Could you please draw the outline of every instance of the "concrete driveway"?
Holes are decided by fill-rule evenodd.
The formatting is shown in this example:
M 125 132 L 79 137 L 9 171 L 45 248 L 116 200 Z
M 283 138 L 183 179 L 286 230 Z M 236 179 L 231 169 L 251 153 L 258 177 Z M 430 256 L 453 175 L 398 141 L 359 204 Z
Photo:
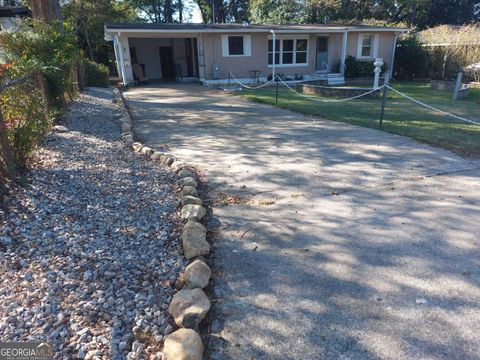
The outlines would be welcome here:
M 303 116 L 269 106 L 248 102 L 237 97 L 196 85 L 165 86 L 131 89 L 125 94 L 132 111 L 137 136 L 152 146 L 168 148 L 176 156 L 196 165 L 209 183 L 213 207 L 212 226 L 217 226 L 214 238 L 214 266 L 217 271 L 214 287 L 214 313 L 207 359 L 305 359 L 480 359 L 480 163 L 461 158 L 447 151 L 430 147 L 409 139 L 369 129 Z

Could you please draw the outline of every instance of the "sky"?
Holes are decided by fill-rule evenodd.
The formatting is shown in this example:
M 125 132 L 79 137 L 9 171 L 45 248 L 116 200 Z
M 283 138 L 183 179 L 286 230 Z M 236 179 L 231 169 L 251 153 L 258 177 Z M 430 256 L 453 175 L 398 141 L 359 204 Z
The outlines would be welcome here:
M 202 23 L 202 19 L 200 11 L 198 6 L 194 1 L 188 0 L 186 3 L 187 12 L 191 12 L 190 13 L 189 15 L 185 16 L 185 20 L 188 20 L 188 22 L 198 23 Z M 190 14 L 191 18 L 189 20 L 189 16 Z

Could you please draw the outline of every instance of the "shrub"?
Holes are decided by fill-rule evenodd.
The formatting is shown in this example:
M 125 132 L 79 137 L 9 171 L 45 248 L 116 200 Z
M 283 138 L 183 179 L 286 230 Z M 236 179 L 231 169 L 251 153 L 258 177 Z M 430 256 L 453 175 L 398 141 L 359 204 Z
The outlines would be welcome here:
M 52 113 L 48 110 L 45 95 L 45 80 L 43 76 L 39 74 L 25 77 L 26 80 L 20 84 L 8 87 L 0 92 L 0 107 L 6 129 L 6 135 L 16 163 L 19 167 L 23 167 L 27 158 L 33 150 L 41 141 L 46 132 L 51 128 L 53 119 Z
M 42 72 L 47 79 L 50 101 L 54 106 L 62 106 L 64 102 L 64 93 L 72 93 L 71 67 L 79 58 L 80 54 L 76 42 L 76 38 L 71 28 L 65 26 L 61 27 L 59 23 L 48 24 L 42 21 L 29 19 L 21 22 L 12 30 L 0 32 L 0 45 L 8 62 L 11 66 L 8 76 L 13 78 L 36 72 Z
M 3 115 L 3 121 L 1 125 L 4 137 L 3 148 L 8 147 L 8 151 L 3 151 L 0 157 L 7 153 L 13 153 L 15 168 L 23 168 L 27 158 L 51 128 L 55 114 L 63 107 L 66 94 L 72 97 L 75 90 L 74 86 L 73 69 L 80 54 L 76 44 L 76 39 L 70 28 L 62 27 L 57 23 L 48 24 L 37 20 L 26 20 L 21 22 L 14 29 L 0 32 L 0 44 L 3 56 L 9 65 L 1 68 L 1 77 L 2 87 L 0 91 L 0 109 Z M 7 79 L 13 79 L 10 83 Z
M 394 77 L 401 80 L 412 79 L 422 79 L 426 77 L 429 69 L 429 64 L 434 57 L 431 60 L 429 53 L 422 45 L 415 36 L 406 36 L 399 39 L 397 45 L 394 64 Z
M 373 64 L 375 60 L 370 60 L 366 61 L 362 60 L 358 60 L 352 56 L 348 56 L 345 62 L 345 77 L 348 78 L 374 77 L 374 70 L 375 68 Z M 387 65 L 384 61 L 384 64 L 381 69 L 382 69 L 382 73 L 386 71 Z
M 425 30 L 419 33 L 418 36 L 421 42 L 431 46 L 441 44 L 448 44 L 445 46 L 441 46 L 443 54 L 453 62 L 459 68 L 471 65 L 479 61 L 480 59 L 480 41 L 479 37 L 480 29 L 480 24 L 471 24 L 459 27 L 455 27 L 448 25 L 443 25 Z
M 109 71 L 108 67 L 104 65 L 93 62 L 89 60 L 84 60 L 83 64 L 84 66 L 84 74 L 85 86 L 89 86 L 108 87 L 109 83 L 108 79 Z

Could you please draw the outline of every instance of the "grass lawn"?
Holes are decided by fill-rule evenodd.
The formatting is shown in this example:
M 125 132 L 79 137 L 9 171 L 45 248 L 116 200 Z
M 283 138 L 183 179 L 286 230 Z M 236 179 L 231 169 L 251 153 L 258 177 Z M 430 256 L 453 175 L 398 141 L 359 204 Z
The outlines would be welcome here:
M 448 149 L 463 155 L 480 156 L 480 125 L 462 122 L 430 110 L 412 102 L 390 91 L 386 104 L 385 115 L 382 130 L 393 133 L 410 137 L 430 144 Z M 301 113 L 372 128 L 378 128 L 381 100 L 362 98 L 355 100 L 338 103 L 325 103 L 314 101 L 298 95 L 285 88 L 281 87 L 277 106 Z M 428 83 L 410 82 L 392 82 L 392 87 L 418 100 L 440 109 L 468 119 L 480 122 L 480 89 L 471 89 L 467 98 L 454 101 L 450 92 L 430 90 Z M 275 87 L 269 87 L 256 90 L 243 90 L 235 94 L 254 101 L 275 105 Z M 324 100 L 328 98 L 318 97 Z

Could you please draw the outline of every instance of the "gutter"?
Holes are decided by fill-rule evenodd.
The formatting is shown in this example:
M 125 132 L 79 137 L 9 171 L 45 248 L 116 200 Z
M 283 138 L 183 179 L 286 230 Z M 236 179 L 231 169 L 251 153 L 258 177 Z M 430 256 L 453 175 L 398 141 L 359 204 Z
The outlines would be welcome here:
M 109 28 L 105 24 L 105 33 L 114 33 L 118 32 L 127 33 L 202 33 L 268 33 L 272 31 L 268 29 L 254 29 L 250 28 L 232 29 L 213 29 L 209 28 L 201 29 L 140 29 L 118 28 Z M 382 29 L 366 28 L 358 29 L 347 27 L 340 28 L 336 27 L 337 28 L 313 29 L 286 29 L 274 30 L 278 34 L 292 34 L 299 33 L 297 34 L 316 33 L 320 34 L 325 33 L 342 33 L 346 31 L 351 32 L 400 32 L 404 33 L 410 31 L 410 29 L 386 28 Z

